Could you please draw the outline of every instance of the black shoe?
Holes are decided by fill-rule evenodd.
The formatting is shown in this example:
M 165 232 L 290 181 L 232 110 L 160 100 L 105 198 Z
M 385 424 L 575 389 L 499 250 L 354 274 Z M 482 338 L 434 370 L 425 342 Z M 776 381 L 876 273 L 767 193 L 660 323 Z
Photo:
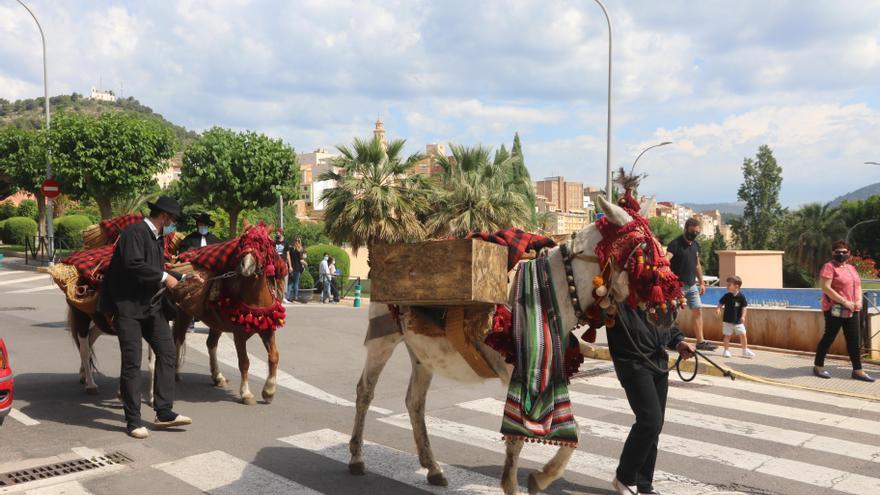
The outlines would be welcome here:
M 697 342 L 696 348 L 699 350 L 709 351 L 713 351 L 718 347 L 714 345 L 707 341 L 702 341 L 698 343 Z
M 851 377 L 856 380 L 873 383 L 875 380 L 874 378 L 870 376 L 866 373 L 862 375 L 857 374 L 855 371 L 853 371 Z
M 832 378 L 831 373 L 826 370 L 818 371 L 814 366 L 813 370 L 813 374 L 819 378 L 828 379 Z
M 641 495 L 660 495 L 660 493 L 655 489 L 651 489 L 647 491 L 643 491 L 642 489 L 639 489 L 638 494 Z

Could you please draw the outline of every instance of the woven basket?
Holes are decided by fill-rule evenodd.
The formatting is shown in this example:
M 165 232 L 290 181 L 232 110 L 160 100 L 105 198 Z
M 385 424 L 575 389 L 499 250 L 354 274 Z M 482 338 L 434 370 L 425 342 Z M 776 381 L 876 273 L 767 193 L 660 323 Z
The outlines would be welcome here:
M 85 250 L 86 249 L 102 246 L 108 243 L 108 240 L 105 234 L 98 224 L 95 224 L 88 227 L 82 231 L 82 236 Z
M 211 272 L 197 269 L 189 263 L 180 263 L 169 266 L 169 270 L 179 273 L 189 275 L 198 274 L 203 280 L 201 283 L 194 279 L 188 279 L 176 286 L 172 293 L 175 300 L 180 306 L 181 310 L 188 315 L 201 320 L 206 309 L 209 298 L 209 284 L 207 280 L 215 275 Z
M 87 285 L 82 285 L 78 284 L 79 278 L 79 274 L 76 268 L 72 265 L 62 263 L 58 263 L 49 268 L 48 272 L 54 281 L 59 287 L 65 295 L 68 302 L 79 310 L 91 315 L 96 313 L 97 301 L 97 292 Z

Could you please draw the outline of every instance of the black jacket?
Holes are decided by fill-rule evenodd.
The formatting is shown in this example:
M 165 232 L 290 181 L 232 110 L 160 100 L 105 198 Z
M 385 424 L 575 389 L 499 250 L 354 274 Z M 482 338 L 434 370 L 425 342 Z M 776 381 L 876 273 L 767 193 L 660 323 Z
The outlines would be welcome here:
M 643 362 L 644 358 L 638 353 L 640 352 L 657 363 L 664 363 L 668 361 L 666 349 L 675 349 L 680 342 L 684 340 L 684 336 L 674 322 L 674 315 L 668 315 L 659 322 L 655 322 L 645 311 L 630 308 L 625 304 L 618 304 L 617 324 L 612 328 L 607 330 L 607 335 L 610 352 L 615 363 L 633 364 Z M 627 330 L 632 338 L 632 342 L 626 335 Z
M 148 225 L 143 220 L 126 227 L 121 234 L 115 248 L 111 262 L 101 286 L 98 304 L 98 311 L 105 313 L 137 319 L 141 319 L 160 310 L 160 300 L 154 297 L 162 286 L 162 278 L 164 271 L 164 240 L 162 236 L 156 237 Z
M 197 231 L 186 236 L 180 243 L 178 249 L 178 254 L 181 254 L 189 250 L 201 247 L 201 241 L 202 235 Z M 219 238 L 210 232 L 206 236 L 207 245 L 215 244 L 222 242 Z

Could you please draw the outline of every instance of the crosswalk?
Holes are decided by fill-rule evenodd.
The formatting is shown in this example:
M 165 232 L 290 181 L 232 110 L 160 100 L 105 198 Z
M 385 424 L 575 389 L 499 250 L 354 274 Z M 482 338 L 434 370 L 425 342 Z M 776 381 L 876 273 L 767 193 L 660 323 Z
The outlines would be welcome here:
M 58 287 L 52 281 L 49 275 L 31 270 L 17 269 L 4 266 L 0 268 L 0 294 L 32 294 L 36 295 L 47 294 L 60 294 Z
M 693 386 L 670 386 L 665 430 L 659 443 L 660 452 L 654 487 L 666 495 L 813 493 L 861 495 L 880 494 L 880 403 L 743 382 L 730 383 L 717 378 L 700 378 Z M 413 446 L 383 445 L 381 431 L 411 431 L 412 425 L 406 412 L 375 409 L 367 427 L 364 457 L 369 473 L 410 489 L 398 493 L 502 494 L 498 477 L 506 449 L 497 427 L 503 406 L 503 389 L 498 397 L 485 397 L 427 412 L 426 421 L 431 438 L 456 447 L 462 458 L 440 458 L 449 481 L 449 487 L 430 487 Z M 573 381 L 570 395 L 578 418 L 581 441 L 568 466 L 566 487 L 549 493 L 610 493 L 608 482 L 615 474 L 618 456 L 632 421 L 628 403 L 612 373 Z M 298 478 L 295 471 L 274 472 L 272 463 L 256 465 L 251 456 L 207 448 L 176 459 L 143 466 L 127 466 L 171 478 L 194 491 L 213 495 L 290 493 L 308 495 L 327 493 L 356 493 L 364 478 L 345 477 L 346 491 L 327 491 L 308 477 Z M 341 476 L 349 459 L 349 434 L 329 427 L 270 438 L 272 450 L 305 453 L 326 463 L 320 466 L 332 476 Z M 49 486 L 0 489 L 0 493 L 27 493 L 37 495 L 99 495 L 108 492 L 93 488 L 88 480 L 76 479 Z M 525 471 L 550 460 L 557 448 L 538 444 L 527 444 L 521 453 Z M 498 470 L 476 469 L 470 460 L 477 456 L 485 464 L 500 466 Z M 337 402 L 326 407 L 346 407 Z M 124 471 L 105 475 L 124 476 Z

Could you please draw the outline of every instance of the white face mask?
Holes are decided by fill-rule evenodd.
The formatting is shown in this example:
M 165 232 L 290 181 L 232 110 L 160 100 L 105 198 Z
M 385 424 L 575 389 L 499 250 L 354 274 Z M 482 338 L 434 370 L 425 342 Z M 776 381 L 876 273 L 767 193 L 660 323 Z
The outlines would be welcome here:
M 209 231 L 209 228 L 206 226 L 199 226 L 198 229 L 199 234 L 203 236 L 207 235 Z

